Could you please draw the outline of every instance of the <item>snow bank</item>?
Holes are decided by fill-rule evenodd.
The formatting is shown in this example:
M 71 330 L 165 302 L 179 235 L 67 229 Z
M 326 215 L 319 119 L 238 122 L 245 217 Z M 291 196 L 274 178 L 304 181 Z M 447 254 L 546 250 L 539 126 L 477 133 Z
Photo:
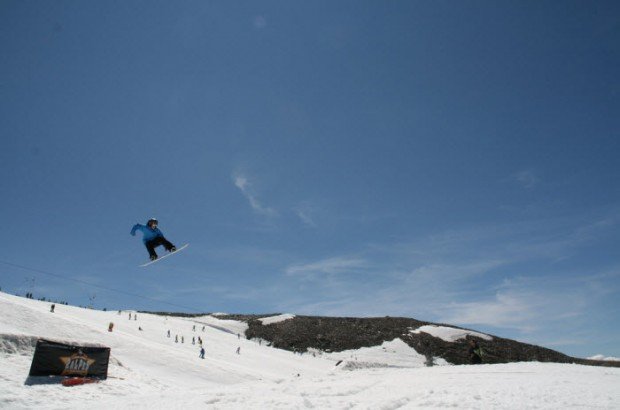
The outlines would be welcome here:
M 601 354 L 600 354 L 589 357 L 587 358 L 591 360 L 608 361 L 620 361 L 620 358 L 615 357 L 611 357 L 605 356 Z
M 473 331 L 443 326 L 425 325 L 417 329 L 409 331 L 416 334 L 425 333 L 432 335 L 430 336 L 436 337 L 448 342 L 454 342 L 460 339 L 465 339 L 468 335 L 478 337 L 489 341 L 493 339 L 491 336 L 481 333 Z
M 341 368 L 351 370 L 366 368 L 390 367 L 395 368 L 418 368 L 426 366 L 428 359 L 399 338 L 393 340 L 384 342 L 381 346 L 366 347 L 358 349 L 331 353 L 323 353 L 321 356 L 329 360 L 346 362 Z M 432 362 L 437 365 L 449 365 L 444 359 L 435 357 Z
M 36 336 L 12 334 L 0 334 L 0 353 L 26 355 L 32 355 L 34 352 L 38 338 Z
M 294 318 L 296 316 L 292 314 L 281 314 L 283 315 L 279 315 L 265 318 L 257 319 L 262 322 L 263 325 L 268 325 L 277 323 Z
M 207 315 L 186 320 L 194 323 L 199 327 L 204 325 L 212 328 L 232 334 L 237 335 L 243 335 L 248 328 L 247 324 L 243 322 L 234 320 L 227 320 L 219 319 L 211 315 Z

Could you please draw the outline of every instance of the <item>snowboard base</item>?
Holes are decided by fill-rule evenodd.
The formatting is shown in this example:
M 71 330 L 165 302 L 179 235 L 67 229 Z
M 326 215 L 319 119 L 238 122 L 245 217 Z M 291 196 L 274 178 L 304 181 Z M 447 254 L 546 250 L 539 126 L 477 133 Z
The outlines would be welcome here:
M 157 262 L 170 256 L 177 253 L 182 250 L 189 246 L 189 244 L 186 244 L 182 246 L 177 248 L 176 251 L 167 253 L 161 256 L 154 260 L 153 260 L 138 266 L 141 267 L 145 267 L 152 264 Z

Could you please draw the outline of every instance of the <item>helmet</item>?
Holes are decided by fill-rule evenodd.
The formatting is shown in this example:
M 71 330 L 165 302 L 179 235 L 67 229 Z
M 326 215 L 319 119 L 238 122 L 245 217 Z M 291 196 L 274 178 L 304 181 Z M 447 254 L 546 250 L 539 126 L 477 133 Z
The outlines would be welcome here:
M 150 226 L 152 223 L 157 224 L 158 224 L 158 222 L 156 218 L 152 218 L 147 221 L 147 226 Z

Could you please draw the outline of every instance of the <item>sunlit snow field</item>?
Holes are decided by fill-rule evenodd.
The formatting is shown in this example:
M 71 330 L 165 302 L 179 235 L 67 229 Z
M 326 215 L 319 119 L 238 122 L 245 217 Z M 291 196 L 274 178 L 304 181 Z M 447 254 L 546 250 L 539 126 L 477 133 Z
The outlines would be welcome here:
M 426 358 L 398 339 L 376 347 L 329 354 L 317 352 L 301 355 L 269 347 L 266 341 L 244 339 L 245 323 L 208 316 L 193 318 L 176 318 L 137 313 L 137 320 L 129 320 L 129 311 L 107 312 L 57 305 L 55 313 L 50 313 L 50 303 L 37 301 L 0 293 L 0 409 L 137 408 L 220 408 L 225 409 L 248 408 L 284 409 L 299 408 L 335 409 L 460 408 L 538 408 L 549 409 L 572 408 L 620 409 L 620 369 L 561 364 L 527 363 L 469 366 L 452 366 L 437 357 L 437 366 L 425 367 Z M 111 348 L 109 379 L 96 384 L 69 387 L 53 384 L 25 385 L 32 358 L 34 343 L 38 337 L 65 342 L 102 344 Z M 199 358 L 198 335 L 203 339 L 206 352 L 204 360 Z M 292 314 L 265 321 L 288 320 Z M 114 322 L 114 332 L 108 332 L 109 322 Z

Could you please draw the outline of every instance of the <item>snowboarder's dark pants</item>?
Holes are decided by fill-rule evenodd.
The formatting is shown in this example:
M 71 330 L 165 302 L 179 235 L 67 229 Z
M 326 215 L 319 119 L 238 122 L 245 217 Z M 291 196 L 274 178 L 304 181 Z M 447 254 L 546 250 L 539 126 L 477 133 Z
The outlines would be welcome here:
M 171 251 L 174 246 L 174 245 L 162 236 L 161 236 L 146 242 L 145 245 L 148 251 L 150 256 L 154 256 L 156 257 L 157 255 L 154 248 L 158 246 L 163 245 L 167 251 Z

